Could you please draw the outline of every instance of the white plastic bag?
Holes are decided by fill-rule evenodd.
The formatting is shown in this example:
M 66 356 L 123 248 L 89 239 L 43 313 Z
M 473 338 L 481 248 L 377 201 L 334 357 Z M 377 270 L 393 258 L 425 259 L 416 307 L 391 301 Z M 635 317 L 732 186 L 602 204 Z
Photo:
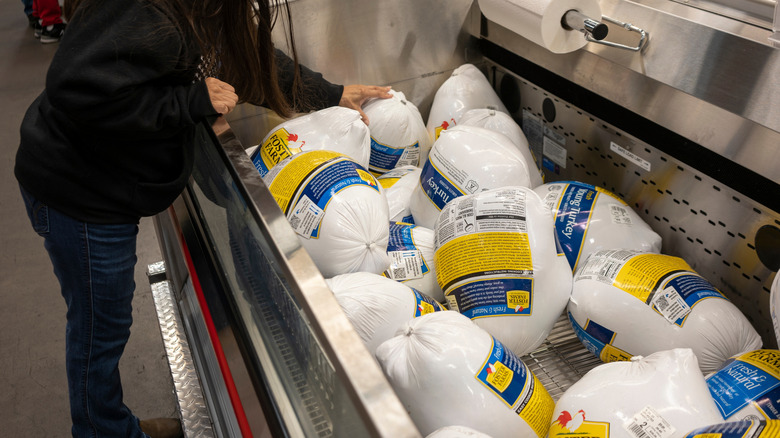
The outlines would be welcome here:
M 580 182 L 562 181 L 543 185 L 534 189 L 552 211 L 558 239 L 570 264 L 575 272 L 579 262 L 586 260 L 591 253 L 604 249 L 628 249 L 643 252 L 661 253 L 661 237 L 646 224 L 632 208 L 616 195 L 604 189 Z
M 439 429 L 428 435 L 426 438 L 491 438 L 491 437 L 473 429 L 463 426 L 448 426 Z
M 388 255 L 390 259 L 390 266 L 383 275 L 397 281 L 400 281 L 407 285 L 439 302 L 444 302 L 444 295 L 436 280 L 436 271 L 434 261 L 434 234 L 433 230 L 419 226 L 401 223 L 391 223 L 388 246 Z
M 317 150 L 331 150 L 348 156 L 364 168 L 368 170 L 371 144 L 369 129 L 362 120 L 359 112 L 343 107 L 336 106 L 317 111 L 288 120 L 275 127 L 263 140 L 250 156 L 255 166 L 263 177 L 277 164 L 289 156 L 302 152 Z
M 745 421 L 722 423 L 704 427 L 698 428 L 685 435 L 684 438 L 775 438 L 780 437 L 780 420 L 749 420 Z
M 410 208 L 416 224 L 432 228 L 439 213 L 446 203 L 459 196 L 477 193 L 486 190 L 507 186 L 517 186 L 530 187 L 530 173 L 535 170 L 532 163 L 528 163 L 509 138 L 502 134 L 483 128 L 471 126 L 458 126 L 449 129 L 435 142 L 428 159 L 423 168 L 418 185 L 413 191 Z
M 532 351 L 542 343 L 566 307 L 571 292 L 572 282 L 571 271 L 564 256 L 558 253 L 550 212 L 533 190 L 523 187 L 505 187 L 458 198 L 446 205 L 436 222 L 434 263 L 437 270 L 437 280 L 445 294 L 450 310 L 456 310 L 470 318 L 518 355 L 523 355 Z
M 544 437 L 549 428 L 554 402 L 537 378 L 519 358 L 463 315 L 450 311 L 443 311 L 422 316 L 406 322 L 396 336 L 380 345 L 376 352 L 376 356 L 396 393 L 423 435 L 429 434 L 442 427 L 456 424 L 478 430 L 495 438 L 514 437 L 523 438 Z
M 370 171 L 381 174 L 398 167 L 410 165 L 420 167 L 424 164 L 433 142 L 417 107 L 411 102 L 407 101 L 402 92 L 390 90 L 392 97 L 387 99 L 371 99 L 362 107 L 370 122 L 369 128 L 371 139 L 371 147 L 369 167 Z
M 603 250 L 592 254 L 578 269 L 574 277 L 573 291 L 568 308 L 570 320 L 575 332 L 587 348 L 606 362 L 629 359 L 632 355 L 648 355 L 655 352 L 675 348 L 692 348 L 704 373 L 715 371 L 731 356 L 761 348 L 761 339 L 744 315 L 713 286 L 696 272 L 682 259 L 666 255 L 640 253 L 628 250 Z
M 707 383 L 711 394 L 724 420 L 734 421 L 741 420 L 780 419 L 780 350 L 761 349 L 743 354 L 729 360 L 715 373 L 707 377 Z
M 325 278 L 341 274 L 362 271 L 380 274 L 390 265 L 386 250 L 389 235 L 387 202 L 381 187 L 367 170 L 346 156 L 330 151 L 318 150 L 296 154 L 285 159 L 265 175 L 264 181 L 315 263 Z
M 403 166 L 397 168 L 378 177 L 377 180 L 384 189 L 388 201 L 389 213 L 391 222 L 397 222 L 414 223 L 410 208 L 412 194 L 415 188 L 418 184 L 422 169 L 414 166 Z
M 707 389 L 704 379 L 698 368 L 696 357 L 690 349 L 674 349 L 655 353 L 646 357 L 638 356 L 627 362 L 618 362 L 601 365 L 593 369 L 568 389 L 557 402 L 549 434 L 550 438 L 573 436 L 621 438 L 655 437 L 660 438 L 677 438 L 694 428 L 715 423 L 720 417 Z
M 360 272 L 335 276 L 326 282 L 350 321 L 372 355 L 380 344 L 394 336 L 403 323 L 409 320 L 432 312 L 445 310 L 439 303 L 403 284 L 376 274 Z
M 426 126 L 431 137 L 435 141 L 443 131 L 458 124 L 461 116 L 470 109 L 483 108 L 489 108 L 508 113 L 508 111 L 482 72 L 471 64 L 464 64 L 454 70 L 450 77 L 440 86 L 434 97 Z
M 485 108 L 467 110 L 461 118 L 460 125 L 475 126 L 485 128 L 505 135 L 514 143 L 529 165 L 530 179 L 530 187 L 534 188 L 544 183 L 526 137 L 521 128 L 507 113 L 493 109 Z

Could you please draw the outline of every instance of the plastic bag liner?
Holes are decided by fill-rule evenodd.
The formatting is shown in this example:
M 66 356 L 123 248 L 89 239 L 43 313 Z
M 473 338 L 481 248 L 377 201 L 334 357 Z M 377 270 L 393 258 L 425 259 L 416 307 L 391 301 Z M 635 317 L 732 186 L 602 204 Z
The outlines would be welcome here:
M 414 166 L 403 166 L 397 168 L 378 177 L 377 180 L 384 189 L 388 202 L 389 214 L 391 222 L 397 222 L 414 223 L 410 208 L 411 196 L 418 183 L 422 169 Z
M 688 433 L 684 438 L 775 438 L 780 437 L 780 420 L 748 420 L 746 421 L 721 423 L 714 425 L 698 428 Z
M 549 428 L 554 402 L 538 379 L 517 356 L 463 315 L 449 310 L 425 315 L 406 322 L 395 336 L 378 347 L 376 356 L 393 388 L 423 436 L 443 427 L 455 424 L 475 429 L 492 437 L 532 438 L 545 436 Z
M 325 278 L 341 274 L 362 271 L 380 274 L 388 267 L 389 261 L 386 250 L 389 236 L 387 201 L 381 188 L 373 176 L 363 167 L 348 157 L 332 151 L 320 150 L 300 153 L 287 158 L 274 167 L 263 179 L 304 246 Z
M 380 344 L 394 336 L 404 322 L 428 313 L 445 310 L 438 302 L 403 284 L 372 273 L 359 272 L 336 276 L 326 281 L 346 315 L 372 355 Z
M 572 289 L 571 271 L 564 256 L 558 252 L 550 211 L 532 190 L 524 187 L 507 187 L 458 198 L 444 207 L 435 226 L 435 248 L 434 263 L 437 269 L 437 280 L 445 294 L 450 310 L 456 310 L 470 318 L 518 355 L 530 353 L 542 343 L 565 308 Z
M 543 185 L 534 189 L 552 211 L 558 239 L 570 264 L 575 272 L 579 262 L 585 261 L 592 252 L 605 249 L 629 249 L 641 252 L 661 253 L 661 237 L 646 224 L 632 208 L 616 195 L 604 189 L 580 182 L 562 181 Z
M 428 435 L 426 438 L 491 438 L 491 437 L 475 430 L 464 426 L 448 426 L 439 429 Z
M 402 282 L 408 286 L 413 288 L 439 302 L 444 302 L 444 295 L 436 280 L 436 273 L 434 261 L 434 234 L 433 230 L 419 226 L 401 223 L 391 223 L 388 247 L 388 255 L 390 259 L 390 266 L 383 275 L 394 280 Z
M 368 128 L 362 120 L 359 112 L 343 107 L 330 107 L 291 119 L 282 123 L 276 127 L 267 135 L 250 156 L 255 166 L 263 177 L 277 164 L 289 156 L 302 152 L 316 150 L 330 150 L 346 155 L 366 169 L 368 169 L 370 154 L 370 134 Z
M 387 99 L 371 99 L 362 107 L 370 121 L 369 128 L 371 139 L 369 170 L 377 174 L 385 173 L 397 167 L 409 165 L 420 167 L 424 164 L 433 142 L 432 138 L 429 134 L 418 108 L 412 103 L 407 100 L 402 92 L 390 90 L 392 97 Z
M 484 108 L 468 110 L 461 118 L 460 125 L 475 126 L 485 128 L 505 135 L 514 143 L 529 165 L 530 187 L 535 188 L 543 183 L 542 175 L 539 170 L 534 156 L 529 146 L 527 139 L 520 126 L 516 123 L 512 117 L 503 112 L 492 109 Z
M 432 228 L 440 211 L 446 203 L 459 196 L 477 193 L 486 190 L 507 186 L 517 186 L 530 187 L 530 174 L 533 169 L 507 136 L 487 129 L 471 126 L 458 126 L 448 130 L 435 142 L 428 159 L 423 168 L 418 185 L 413 192 L 410 205 L 411 212 L 416 224 Z
M 719 422 L 719 414 L 708 392 L 695 355 L 690 349 L 673 349 L 655 353 L 646 357 L 637 356 L 628 362 L 619 362 L 601 365 L 590 371 L 566 391 L 557 402 L 549 434 L 550 438 L 560 437 L 657 438 L 678 438 L 691 429 Z
M 575 273 L 573 290 L 568 309 L 574 331 L 587 348 L 606 362 L 626 360 L 635 355 L 645 355 L 673 348 L 692 348 L 704 373 L 715 371 L 730 357 L 762 347 L 761 338 L 742 313 L 711 284 L 695 272 L 683 259 L 666 255 L 641 253 L 628 250 L 603 250 L 593 254 Z
M 482 72 L 472 64 L 463 64 L 452 72 L 451 76 L 439 87 L 434 97 L 426 126 L 431 138 L 435 141 L 442 132 L 458 124 L 462 115 L 468 110 L 482 108 L 494 109 L 505 113 L 509 112 L 504 105 Z
M 707 384 L 723 419 L 731 421 L 758 419 L 780 419 L 780 350 L 763 349 L 742 354 L 726 362 L 719 371 L 707 377 Z
M 775 336 L 779 345 L 780 343 L 780 321 L 778 318 L 778 313 L 780 313 L 780 275 L 776 274 L 773 283 L 771 287 L 770 298 L 770 312 L 773 324 Z

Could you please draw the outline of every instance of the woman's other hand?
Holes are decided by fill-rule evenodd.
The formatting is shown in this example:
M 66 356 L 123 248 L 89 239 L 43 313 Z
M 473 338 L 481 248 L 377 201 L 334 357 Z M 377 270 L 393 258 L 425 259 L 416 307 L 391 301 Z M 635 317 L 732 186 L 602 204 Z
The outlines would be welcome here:
M 208 89 L 208 90 L 211 103 L 215 110 L 222 115 L 225 115 L 231 112 L 238 102 L 238 97 L 233 86 L 218 79 L 209 77 L 204 80 Z
M 369 121 L 367 116 L 362 109 L 362 105 L 369 99 L 374 98 L 389 98 L 393 96 L 389 93 L 391 87 L 372 86 L 360 85 L 345 85 L 339 104 L 340 106 L 356 110 L 360 113 L 362 119 L 367 126 Z

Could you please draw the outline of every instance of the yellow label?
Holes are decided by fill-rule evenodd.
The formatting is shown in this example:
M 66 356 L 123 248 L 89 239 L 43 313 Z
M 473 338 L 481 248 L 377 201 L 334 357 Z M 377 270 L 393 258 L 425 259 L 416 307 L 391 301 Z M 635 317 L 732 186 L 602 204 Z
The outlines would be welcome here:
M 436 310 L 433 305 L 424 301 L 421 301 L 420 304 L 421 308 L 420 311 L 421 315 L 425 315 L 430 313 L 434 313 Z
M 694 435 L 694 437 L 692 438 L 722 438 L 723 435 L 720 433 L 703 433 L 705 434 L 700 434 Z
M 567 411 L 563 411 L 555 421 L 550 425 L 549 434 L 550 438 L 558 437 L 575 438 L 609 438 L 610 424 L 607 422 L 597 422 L 584 420 L 586 414 L 582 411 L 571 413 Z
M 317 150 L 308 153 L 289 162 L 276 176 L 271 183 L 269 189 L 283 212 L 287 213 L 288 208 L 293 196 L 308 177 L 312 170 L 325 163 L 335 158 L 344 156 L 333 151 L 321 150 Z
M 613 284 L 616 287 L 636 297 L 645 303 L 649 296 L 653 291 L 658 282 L 670 273 L 676 271 L 692 271 L 692 269 L 683 259 L 664 255 L 652 254 L 643 254 L 630 258 L 621 268 Z
M 377 180 L 382 187 L 386 189 L 390 188 L 398 182 L 401 178 L 378 178 Z
M 762 438 L 769 438 L 776 437 L 780 436 L 780 420 L 767 420 L 766 425 L 759 437 Z
M 533 375 L 534 383 L 533 392 L 527 404 L 519 415 L 534 431 L 539 438 L 543 438 L 547 436 L 550 426 L 550 422 L 554 411 L 555 403 L 536 376 L 529 372 L 529 377 Z
M 437 126 L 435 129 L 435 135 L 434 140 L 438 139 L 442 131 L 446 129 L 442 126 Z
M 370 173 L 364 170 L 358 169 L 356 169 L 356 171 L 361 180 L 365 181 L 369 186 L 373 187 L 377 187 L 377 182 L 374 176 Z
M 488 233 L 468 234 L 449 241 L 436 251 L 434 257 L 434 263 L 437 269 L 437 283 L 444 289 L 457 279 L 470 275 L 493 271 L 510 269 L 532 271 L 533 267 L 530 248 L 527 233 L 490 232 Z
M 628 205 L 624 200 L 614 193 L 610 191 L 600 187 L 595 187 L 596 191 L 599 192 L 603 193 L 617 200 L 624 205 Z
M 632 355 L 619 348 L 616 347 L 610 344 L 606 344 L 602 350 L 600 355 L 600 359 L 605 363 L 620 361 L 628 361 L 631 359 Z
M 530 304 L 530 293 L 527 291 L 519 290 L 507 291 L 507 306 L 514 309 L 518 307 L 523 308 L 527 308 Z
M 736 359 L 754 366 L 764 371 L 779 380 L 780 380 L 780 350 L 762 349 L 743 354 L 737 357 Z
M 487 381 L 496 388 L 500 392 L 504 392 L 507 388 L 512 379 L 514 374 L 513 371 L 497 360 L 493 365 L 493 372 L 489 373 L 487 377 Z
M 298 136 L 291 135 L 286 129 L 281 128 L 270 135 L 268 139 L 261 145 L 260 152 L 260 156 L 267 169 L 270 169 L 281 161 L 290 156 L 300 152 L 301 148 L 289 148 L 289 141 Z

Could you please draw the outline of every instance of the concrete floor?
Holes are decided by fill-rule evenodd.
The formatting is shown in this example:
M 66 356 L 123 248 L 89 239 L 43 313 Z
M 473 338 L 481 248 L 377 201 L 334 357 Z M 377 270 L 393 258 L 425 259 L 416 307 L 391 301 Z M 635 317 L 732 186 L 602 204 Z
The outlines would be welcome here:
M 0 281 L 0 416 L 0 435 L 12 437 L 61 437 L 70 435 L 70 421 L 64 363 L 65 347 L 64 340 L 66 308 L 41 238 L 34 233 L 26 216 L 13 171 L 15 155 L 19 141 L 19 127 L 24 113 L 29 104 L 42 90 L 48 65 L 59 44 L 44 45 L 34 38 L 19 0 L 0 0 L 0 167 Z M 149 285 L 145 272 L 148 264 L 162 259 L 151 220 L 143 220 L 140 225 L 132 333 L 120 366 L 123 382 L 125 403 L 141 418 L 177 415 L 177 404 Z

